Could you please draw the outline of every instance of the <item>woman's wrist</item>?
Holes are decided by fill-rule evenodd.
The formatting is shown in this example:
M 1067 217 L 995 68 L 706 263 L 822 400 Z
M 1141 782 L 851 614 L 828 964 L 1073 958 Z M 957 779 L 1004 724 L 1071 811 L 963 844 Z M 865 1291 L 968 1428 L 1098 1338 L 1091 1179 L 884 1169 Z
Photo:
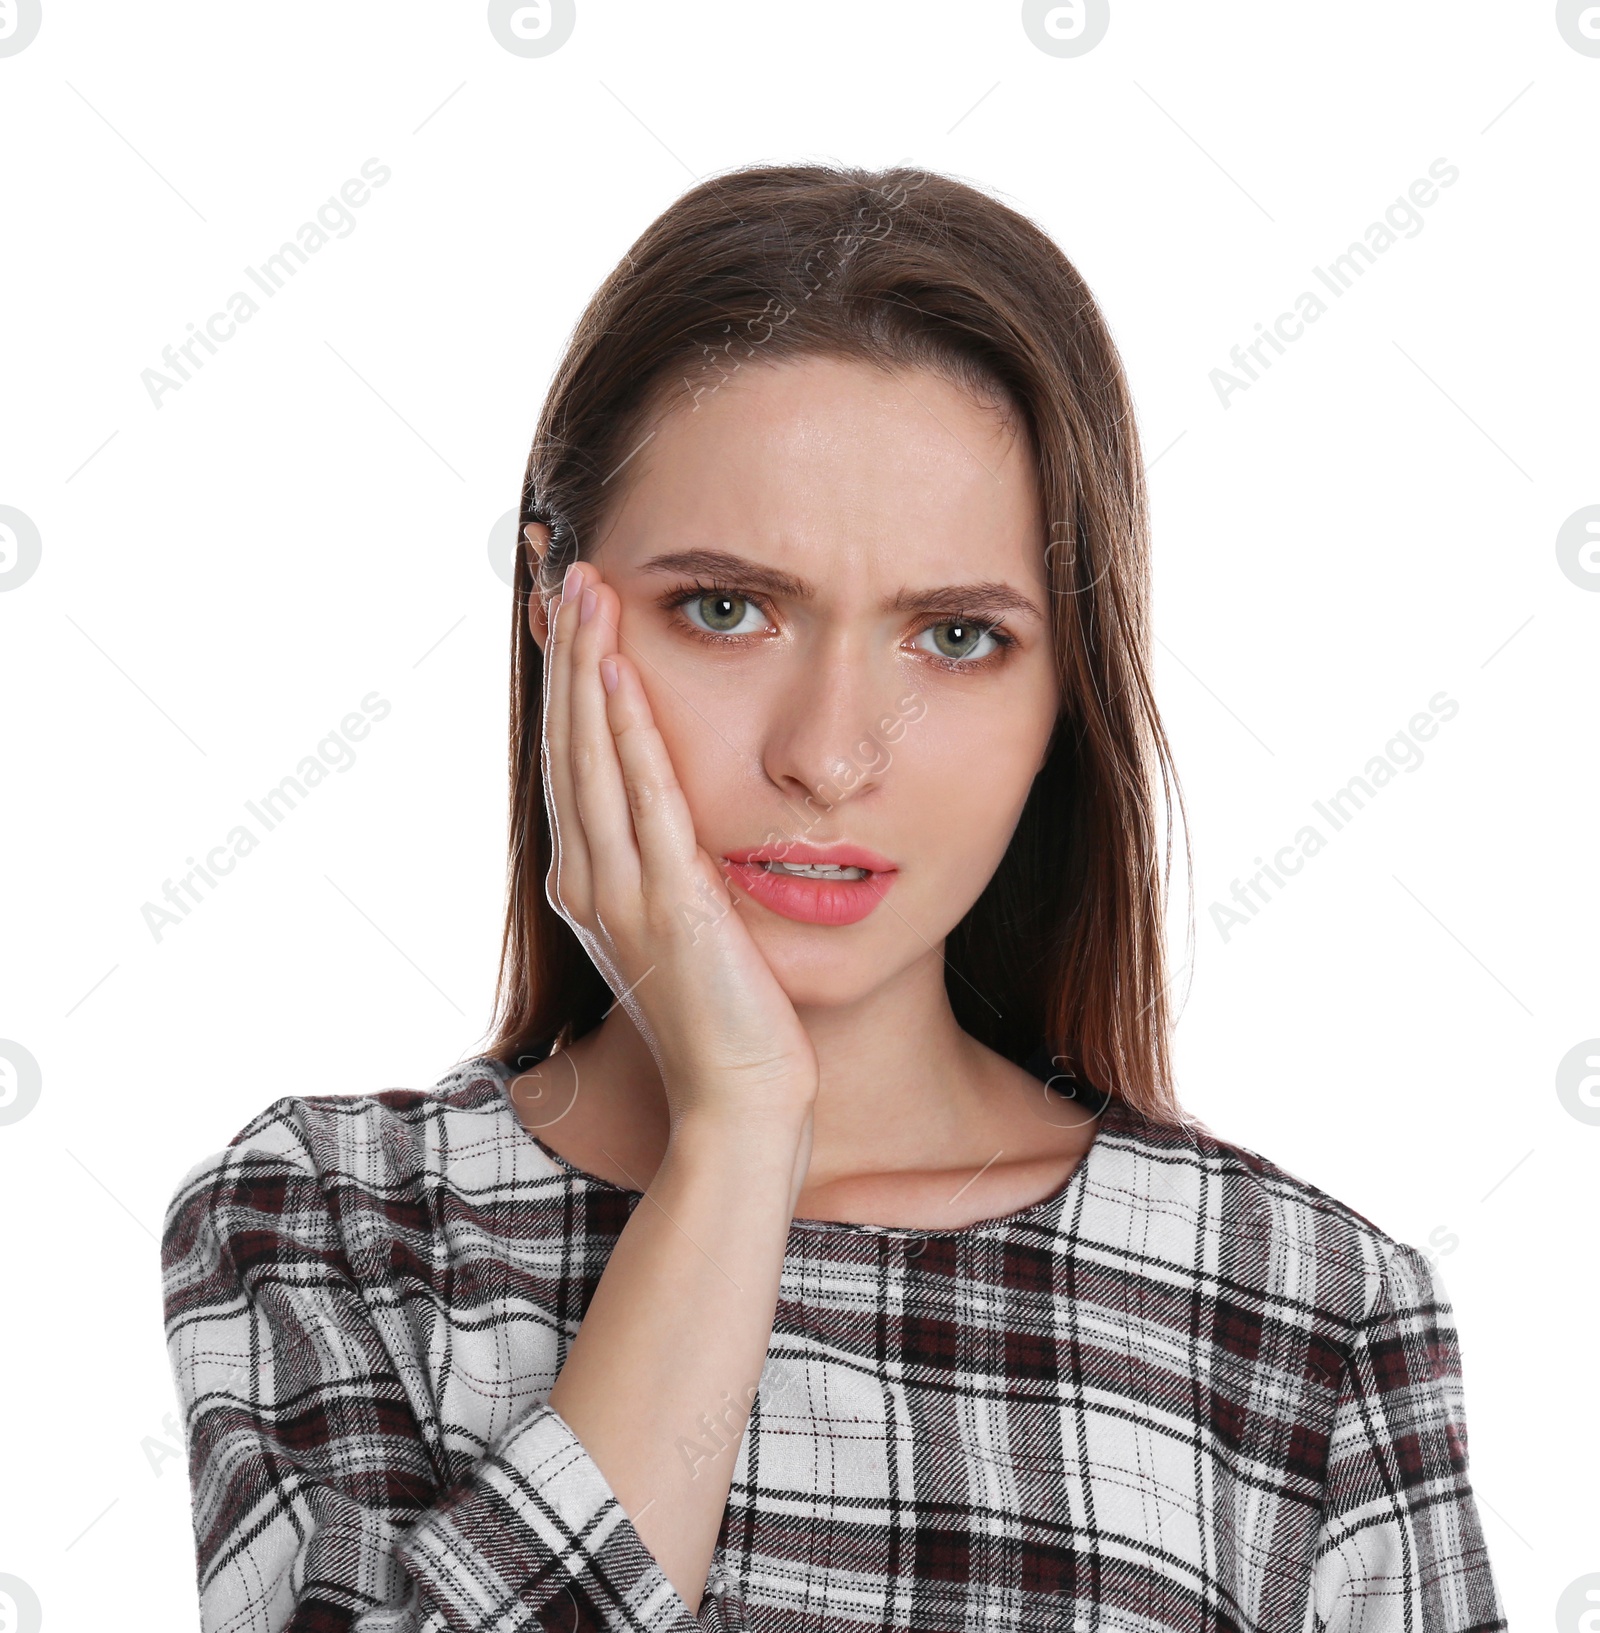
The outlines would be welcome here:
M 772 1104 L 734 1109 L 724 1106 L 697 1108 L 675 1118 L 661 1167 L 663 1173 L 688 1175 L 710 1170 L 725 1181 L 728 1173 L 736 1173 L 749 1184 L 768 1178 L 774 1183 L 774 1194 L 787 1194 L 803 1152 L 809 1153 L 812 1106 L 807 1104 Z

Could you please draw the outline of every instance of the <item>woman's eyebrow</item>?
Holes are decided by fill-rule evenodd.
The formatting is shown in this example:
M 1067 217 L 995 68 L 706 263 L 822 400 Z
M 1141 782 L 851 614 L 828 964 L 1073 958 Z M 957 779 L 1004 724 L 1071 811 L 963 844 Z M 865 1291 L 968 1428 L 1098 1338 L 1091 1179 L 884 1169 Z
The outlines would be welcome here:
M 815 588 L 805 579 L 728 552 L 705 548 L 697 548 L 654 556 L 642 564 L 641 572 L 679 573 L 726 580 L 738 587 L 792 600 L 805 601 L 815 598 Z M 981 582 L 921 590 L 902 590 L 886 604 L 885 610 L 908 612 L 947 612 L 958 610 L 967 615 L 996 617 L 1011 612 L 1042 619 L 1043 615 L 1035 600 L 1003 582 Z

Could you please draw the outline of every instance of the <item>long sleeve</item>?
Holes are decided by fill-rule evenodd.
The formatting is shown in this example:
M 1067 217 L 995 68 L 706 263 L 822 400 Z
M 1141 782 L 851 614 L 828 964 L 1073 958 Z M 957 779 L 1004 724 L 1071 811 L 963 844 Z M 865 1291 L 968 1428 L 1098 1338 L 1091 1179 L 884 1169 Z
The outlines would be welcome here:
M 1423 1254 L 1406 1244 L 1395 1244 L 1375 1305 L 1357 1334 L 1343 1373 L 1329 1448 L 1326 1502 L 1314 1554 L 1307 1633 L 1493 1633 L 1506 1627 L 1469 1482 L 1460 1356 L 1450 1303 Z
M 532 1403 L 474 1464 L 448 1452 L 420 1358 L 394 1339 L 408 1329 L 357 1272 L 341 1225 L 350 1192 L 322 1171 L 284 1108 L 306 1102 L 278 1102 L 217 1155 L 193 1168 L 170 1202 L 161 1246 L 167 1337 L 189 1448 L 198 1588 L 202 1633 L 335 1633 L 506 1633 L 541 1628 L 697 1633 L 701 1625 L 676 1593 L 574 1433 L 546 1403 Z

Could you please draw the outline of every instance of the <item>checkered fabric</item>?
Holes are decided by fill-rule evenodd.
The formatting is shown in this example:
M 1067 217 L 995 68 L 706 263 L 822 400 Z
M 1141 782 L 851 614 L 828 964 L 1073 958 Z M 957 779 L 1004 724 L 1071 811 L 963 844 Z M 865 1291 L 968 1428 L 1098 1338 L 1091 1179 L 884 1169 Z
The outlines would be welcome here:
M 512 1633 L 525 1629 L 733 1630 L 1094 1630 L 1105 1633 L 1483 1633 L 1506 1628 L 1470 1488 L 1458 1347 L 1448 1300 L 1426 1259 L 1302 1179 L 1193 1127 L 1165 1128 L 1111 1099 L 1088 1154 L 1061 1191 L 1011 1215 L 958 1230 L 921 1232 L 797 1219 L 790 1235 L 767 1365 L 741 1446 L 704 1601 L 692 1608 L 676 1593 L 579 1440 L 546 1400 L 637 1194 L 576 1170 L 524 1129 L 507 1094 L 512 1067 L 477 1056 L 429 1090 L 281 1098 L 185 1178 L 169 1205 L 162 1248 L 167 1335 L 189 1443 L 201 1624 L 206 1633 Z

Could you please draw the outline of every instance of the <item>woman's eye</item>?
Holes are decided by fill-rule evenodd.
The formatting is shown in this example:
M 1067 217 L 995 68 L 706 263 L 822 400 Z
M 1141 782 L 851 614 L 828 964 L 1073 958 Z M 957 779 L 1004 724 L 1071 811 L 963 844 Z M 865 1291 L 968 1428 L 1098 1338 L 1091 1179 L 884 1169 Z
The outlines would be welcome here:
M 766 627 L 766 621 L 756 604 L 739 595 L 723 592 L 711 592 L 687 599 L 682 605 L 682 609 L 692 624 L 712 634 L 727 635 L 755 633 Z
M 963 621 L 947 621 L 929 627 L 916 638 L 919 645 L 931 638 L 932 646 L 922 645 L 923 649 L 949 661 L 975 661 L 987 657 L 1003 643 L 992 626 Z

